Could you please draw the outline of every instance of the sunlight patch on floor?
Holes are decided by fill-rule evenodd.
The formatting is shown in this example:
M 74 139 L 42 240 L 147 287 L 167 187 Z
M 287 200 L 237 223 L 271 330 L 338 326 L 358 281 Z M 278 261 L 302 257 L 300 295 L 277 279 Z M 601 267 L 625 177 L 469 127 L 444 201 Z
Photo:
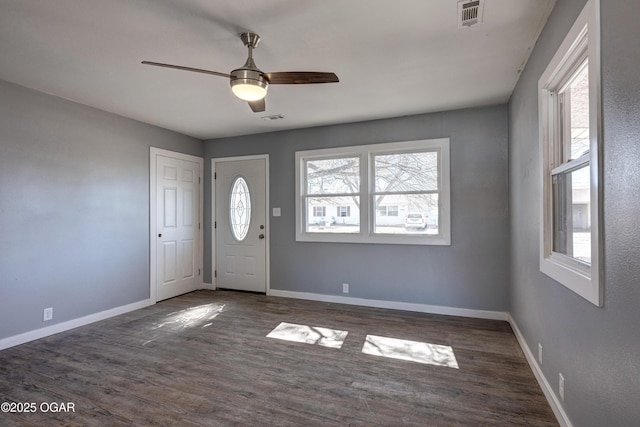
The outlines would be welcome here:
M 282 322 L 265 337 L 283 340 L 311 344 L 316 344 L 321 346 L 340 349 L 341 348 L 348 333 L 348 331 L 335 330 L 333 329 L 288 323 Z
M 421 363 L 449 367 L 459 369 L 452 347 L 448 346 L 391 338 L 371 335 L 367 335 L 362 351 L 366 354 L 416 362 Z
M 211 321 L 217 317 L 224 309 L 225 305 L 212 303 L 195 307 L 191 307 L 180 311 L 171 313 L 156 326 L 155 329 L 166 328 L 172 329 L 181 328 L 190 328 L 199 326 L 204 328 L 212 325 Z

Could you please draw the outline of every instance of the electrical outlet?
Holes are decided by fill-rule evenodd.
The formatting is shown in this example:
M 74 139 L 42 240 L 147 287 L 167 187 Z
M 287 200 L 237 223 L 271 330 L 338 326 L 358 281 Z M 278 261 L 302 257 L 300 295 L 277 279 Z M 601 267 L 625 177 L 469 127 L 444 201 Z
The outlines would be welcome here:
M 563 402 L 565 398 L 565 379 L 561 372 L 560 374 L 559 372 L 559 392 L 560 398 Z
M 542 366 L 543 362 L 543 348 L 541 344 L 539 342 L 538 344 L 538 361 L 540 366 Z
M 349 293 L 349 284 L 347 283 L 343 283 L 342 287 L 343 287 L 342 289 L 343 293 Z
M 53 316 L 53 308 L 51 307 L 49 308 L 45 308 L 43 312 L 43 321 L 47 321 L 52 320 Z

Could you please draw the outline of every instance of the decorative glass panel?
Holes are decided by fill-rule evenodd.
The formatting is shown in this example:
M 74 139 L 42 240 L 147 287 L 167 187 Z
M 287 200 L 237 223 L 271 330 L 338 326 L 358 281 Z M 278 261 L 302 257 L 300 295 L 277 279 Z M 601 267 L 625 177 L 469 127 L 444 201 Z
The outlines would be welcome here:
M 229 201 L 229 220 L 232 234 L 236 240 L 243 241 L 246 237 L 249 229 L 251 217 L 251 202 L 249 190 L 245 179 L 241 177 L 237 177 L 234 182 L 231 189 Z

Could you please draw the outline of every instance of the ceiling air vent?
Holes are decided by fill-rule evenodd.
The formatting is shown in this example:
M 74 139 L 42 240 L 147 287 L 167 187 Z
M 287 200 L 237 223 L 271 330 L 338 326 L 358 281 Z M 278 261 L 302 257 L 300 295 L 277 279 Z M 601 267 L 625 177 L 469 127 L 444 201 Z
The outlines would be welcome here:
M 475 0 L 471 1 L 467 0 L 462 0 L 458 2 L 458 28 L 470 27 L 482 23 L 482 18 L 483 12 L 484 0 Z
M 266 121 L 271 121 L 284 119 L 284 116 L 281 114 L 275 114 L 277 115 L 265 116 L 261 118 Z

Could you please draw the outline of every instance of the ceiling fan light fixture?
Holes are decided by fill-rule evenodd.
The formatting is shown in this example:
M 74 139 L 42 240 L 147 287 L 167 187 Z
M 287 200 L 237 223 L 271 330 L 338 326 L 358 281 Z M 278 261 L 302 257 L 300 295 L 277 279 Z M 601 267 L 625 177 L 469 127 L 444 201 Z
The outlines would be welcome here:
M 262 99 L 266 96 L 267 91 L 266 87 L 260 85 L 255 82 L 242 83 L 240 82 L 232 83 L 232 92 L 239 98 L 245 101 L 256 101 Z
M 257 101 L 262 99 L 267 95 L 268 82 L 259 71 L 248 69 L 240 69 L 232 71 L 231 76 L 230 83 L 232 91 L 237 97 L 245 101 Z

